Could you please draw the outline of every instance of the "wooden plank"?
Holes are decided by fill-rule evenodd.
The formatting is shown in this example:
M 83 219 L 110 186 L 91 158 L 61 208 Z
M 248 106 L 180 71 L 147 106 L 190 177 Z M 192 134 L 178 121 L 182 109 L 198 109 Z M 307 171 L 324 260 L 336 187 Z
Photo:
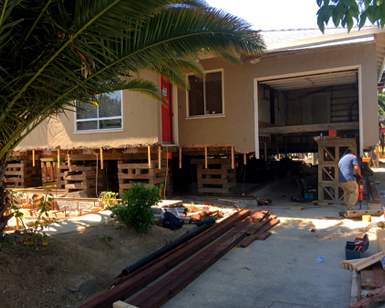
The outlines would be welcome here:
M 270 229 L 281 222 L 277 219 L 271 219 L 273 220 L 269 220 L 267 224 L 263 225 L 259 230 L 259 231 L 251 235 L 250 235 L 241 241 L 238 246 L 241 247 L 246 247 L 249 245 L 263 233 Z
M 256 240 L 264 240 L 270 236 L 271 236 L 272 233 L 270 232 L 265 232 L 256 237 Z
M 148 163 L 118 163 L 118 169 L 149 169 L 148 167 Z
M 375 285 L 377 287 L 385 286 L 385 272 L 380 261 L 377 263 L 373 265 L 373 270 Z
M 67 184 L 65 185 L 65 189 L 86 189 L 89 187 L 85 184 L 78 183 L 75 183 L 71 184 Z
M 118 301 L 113 303 L 113 308 L 139 308 L 136 306 L 134 306 L 122 301 Z
M 24 171 L 6 171 L 5 174 L 5 176 L 12 175 L 23 175 Z
M 95 171 L 95 167 L 89 166 L 82 166 L 70 165 L 72 166 L 67 166 L 67 169 L 72 172 L 82 172 L 91 171 Z
M 362 269 L 366 268 L 371 265 L 380 261 L 385 255 L 385 253 L 384 252 L 380 252 L 364 259 L 361 259 L 360 262 L 355 263 L 353 267 L 358 271 L 362 270 Z
M 207 163 L 208 165 L 213 164 L 226 164 L 230 165 L 231 162 L 230 159 L 222 159 L 218 158 L 216 159 L 212 158 L 214 159 L 207 159 Z M 204 164 L 205 162 L 205 160 L 203 159 L 192 159 L 191 162 L 191 164 Z
M 178 268 L 142 292 L 137 296 L 130 300 L 128 302 L 139 307 L 160 307 L 179 292 L 235 246 L 241 239 L 245 237 L 248 227 L 250 221 L 252 221 L 251 216 L 249 221 L 248 219 L 243 220 L 241 224 L 224 235 L 211 245 L 205 248 Z
M 179 169 L 183 168 L 182 167 L 182 149 L 183 148 L 179 147 Z
M 378 288 L 373 291 L 369 293 L 368 293 L 366 297 L 358 301 L 353 305 L 350 306 L 350 308 L 369 308 L 376 307 L 380 304 L 376 301 L 379 300 L 384 300 L 385 298 L 385 286 L 380 287 L 382 288 Z
M 385 252 L 385 230 L 384 230 L 377 228 L 376 233 L 377 243 L 380 250 L 380 251 Z
M 246 233 L 249 235 L 251 235 L 255 233 L 261 229 L 264 225 L 270 222 L 270 221 L 274 219 L 271 217 L 264 217 L 258 221 L 256 221 L 255 225 Z
M 148 146 L 148 153 L 147 151 L 148 159 L 148 168 L 150 169 L 152 168 L 151 153 L 151 146 Z
M 372 269 L 361 270 L 361 284 L 363 289 L 375 289 L 376 287 L 374 273 Z
M 205 147 L 204 150 L 205 156 L 204 160 L 205 162 L 204 161 L 205 167 L 205 169 L 208 169 L 207 154 L 207 147 Z
M 96 297 L 88 302 L 80 306 L 79 308 L 98 308 L 107 307 L 118 299 L 123 299 L 128 298 L 171 269 L 207 245 L 232 228 L 234 223 L 250 215 L 250 211 L 246 210 L 243 210 L 235 213 L 221 222 L 215 225 L 192 239 L 172 250 L 165 256 L 160 258 L 159 262 L 153 263 L 149 266 L 145 266 L 144 268 L 129 275 L 113 288 Z
M 232 146 L 231 149 L 231 168 L 234 169 L 235 167 L 235 163 L 234 150 L 234 146 Z
M 138 174 L 128 174 L 118 173 L 118 178 L 121 179 L 127 179 L 138 180 L 140 179 L 145 180 L 149 180 L 150 176 L 148 173 Z
M 368 177 L 369 187 L 370 192 L 372 200 L 375 201 L 380 201 L 380 197 L 375 183 L 372 178 Z
M 259 134 L 276 134 L 299 133 L 307 132 L 328 131 L 329 129 L 344 130 L 359 130 L 359 122 L 348 122 L 346 123 L 332 123 L 320 124 L 298 125 L 289 126 L 267 127 L 259 128 Z M 338 140 L 342 140 L 342 138 Z

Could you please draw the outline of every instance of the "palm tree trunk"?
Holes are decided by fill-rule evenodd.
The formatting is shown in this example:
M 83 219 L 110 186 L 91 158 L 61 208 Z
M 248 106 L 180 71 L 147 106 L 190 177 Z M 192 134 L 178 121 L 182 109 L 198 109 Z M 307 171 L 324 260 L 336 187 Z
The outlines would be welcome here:
M 13 213 L 6 215 L 6 213 L 10 205 L 9 191 L 5 190 L 4 178 L 6 167 L 6 160 L 4 156 L 0 161 L 0 238 L 2 238 L 4 233 L 4 230 L 7 224 L 9 219 L 13 216 Z

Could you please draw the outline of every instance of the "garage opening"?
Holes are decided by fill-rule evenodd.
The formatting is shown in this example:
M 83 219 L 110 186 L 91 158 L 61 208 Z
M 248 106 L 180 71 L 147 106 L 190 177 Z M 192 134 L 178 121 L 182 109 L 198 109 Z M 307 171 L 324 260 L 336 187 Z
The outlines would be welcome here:
M 297 153 L 317 153 L 317 140 L 329 135 L 329 131 L 333 129 L 336 133 L 336 137 L 349 138 L 356 138 L 358 143 L 359 129 L 359 102 L 358 69 L 351 69 L 342 71 L 328 72 L 258 81 L 258 106 L 259 136 L 264 141 L 260 149 L 260 157 L 275 155 Z

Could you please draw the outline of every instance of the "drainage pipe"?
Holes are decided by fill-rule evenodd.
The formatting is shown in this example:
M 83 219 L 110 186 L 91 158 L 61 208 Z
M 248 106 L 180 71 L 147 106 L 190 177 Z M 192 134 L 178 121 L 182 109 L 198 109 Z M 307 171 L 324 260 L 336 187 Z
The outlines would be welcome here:
M 181 236 L 174 241 L 151 254 L 147 256 L 133 264 L 123 269 L 121 275 L 126 276 L 131 273 L 142 267 L 148 263 L 154 260 L 164 254 L 170 251 L 176 247 L 184 243 L 195 236 L 201 233 L 213 225 L 211 224 L 205 224 L 190 232 Z

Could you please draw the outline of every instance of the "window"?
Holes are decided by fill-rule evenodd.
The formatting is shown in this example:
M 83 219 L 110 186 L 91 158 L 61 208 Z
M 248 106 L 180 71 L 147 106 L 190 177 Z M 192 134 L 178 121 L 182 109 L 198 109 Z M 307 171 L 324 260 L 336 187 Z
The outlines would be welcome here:
M 122 129 L 122 91 L 117 91 L 112 93 L 102 94 L 97 96 L 97 100 L 98 106 L 90 104 L 84 104 L 78 103 L 79 108 L 77 108 L 76 113 L 76 132 L 89 131 L 94 131 L 111 130 Z
M 222 71 L 216 72 L 212 72 L 206 73 L 203 79 L 192 75 L 188 77 L 189 79 L 190 89 L 188 93 L 189 116 L 221 114 L 223 113 L 222 81 Z

